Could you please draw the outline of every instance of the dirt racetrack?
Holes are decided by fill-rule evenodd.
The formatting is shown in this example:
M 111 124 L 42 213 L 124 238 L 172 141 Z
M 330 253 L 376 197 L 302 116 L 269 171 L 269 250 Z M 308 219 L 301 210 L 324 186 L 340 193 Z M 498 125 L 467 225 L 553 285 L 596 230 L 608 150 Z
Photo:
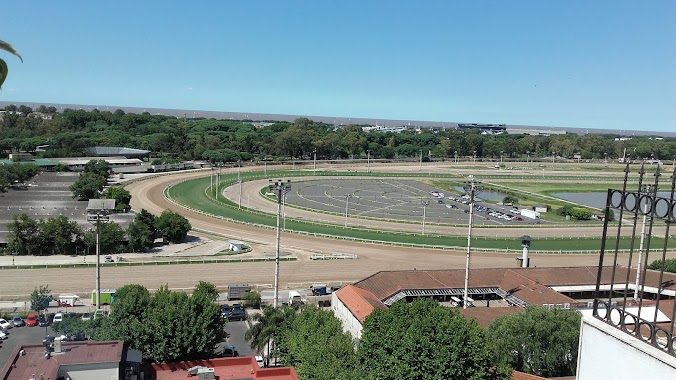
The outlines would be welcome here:
M 438 251 L 427 249 L 413 249 L 309 237 L 283 232 L 281 242 L 283 255 L 298 256 L 298 261 L 281 263 L 280 283 L 282 287 L 301 288 L 312 282 L 348 282 L 360 279 L 382 270 L 465 268 L 465 252 Z M 210 281 L 219 286 L 235 283 L 245 283 L 269 286 L 273 282 L 274 262 L 251 263 L 195 264 L 127 267 L 104 267 L 102 271 L 102 288 L 113 288 L 132 283 L 143 284 L 152 290 L 166 284 L 171 288 L 191 288 L 200 280 Z M 194 228 L 214 232 L 226 238 L 238 239 L 249 243 L 260 256 L 274 256 L 275 230 L 260 229 L 240 224 L 222 221 L 183 209 L 168 202 L 163 196 L 163 191 L 168 185 L 188 178 L 209 175 L 209 171 L 193 171 L 155 177 L 137 181 L 125 186 L 132 193 L 132 206 L 136 211 L 144 208 L 157 215 L 167 209 L 176 211 L 187 217 Z M 65 293 L 87 293 L 92 289 L 95 281 L 95 270 L 91 268 L 73 269 L 31 269 L 3 270 L 0 279 L 1 297 L 26 296 L 38 285 L 48 285 L 54 294 Z M 550 255 L 534 255 L 530 258 L 533 266 L 574 266 L 598 264 L 598 254 Z M 472 253 L 472 268 L 499 267 L 514 267 L 516 253 L 502 254 Z M 359 259 L 347 260 L 314 261 L 309 259 L 309 254 L 318 253 L 353 253 L 358 255 Z M 571 233 L 565 228 L 562 233 Z

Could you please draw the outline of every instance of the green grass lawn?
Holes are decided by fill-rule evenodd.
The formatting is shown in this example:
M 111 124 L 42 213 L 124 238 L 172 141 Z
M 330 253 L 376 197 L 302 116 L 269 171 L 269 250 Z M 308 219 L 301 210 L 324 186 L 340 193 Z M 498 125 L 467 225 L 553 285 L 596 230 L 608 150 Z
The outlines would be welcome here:
M 334 225 L 309 222 L 286 217 L 286 229 L 298 233 L 324 235 L 337 238 L 360 239 L 377 241 L 390 244 L 409 245 L 422 245 L 442 247 L 462 247 L 466 245 L 466 236 L 429 235 L 423 236 L 419 234 L 365 229 L 361 228 L 345 228 L 341 225 Z M 232 220 L 238 222 L 255 224 L 264 227 L 274 228 L 276 224 L 276 216 L 254 210 L 249 210 L 243 207 L 240 211 L 235 203 L 220 198 L 218 202 L 208 195 L 206 190 L 209 186 L 211 180 L 207 177 L 187 181 L 174 185 L 166 190 L 166 194 L 175 201 L 190 208 L 203 211 L 214 216 Z M 572 238 L 546 238 L 534 239 L 532 250 L 568 251 L 575 250 L 600 250 L 601 238 Z M 472 247 L 500 250 L 521 251 L 520 235 L 513 238 L 486 238 L 480 237 L 473 239 Z M 286 177 L 303 175 L 311 175 L 313 173 L 269 171 L 269 178 Z M 222 175 L 221 188 L 229 186 L 236 183 L 236 175 Z M 242 176 L 244 180 L 261 178 L 261 173 L 248 173 Z M 348 173 L 334 172 L 325 174 L 335 176 L 350 175 L 363 175 L 364 173 Z M 624 239 L 620 243 L 620 249 L 629 248 L 629 241 Z M 658 239 L 653 239 L 653 244 L 660 244 Z M 380 173 L 372 173 L 373 176 L 381 177 Z

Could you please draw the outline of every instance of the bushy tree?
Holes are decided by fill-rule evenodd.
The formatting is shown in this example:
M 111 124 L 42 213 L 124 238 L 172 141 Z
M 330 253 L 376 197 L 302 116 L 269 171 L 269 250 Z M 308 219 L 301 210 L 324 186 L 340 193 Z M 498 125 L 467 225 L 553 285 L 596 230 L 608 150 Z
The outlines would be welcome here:
M 592 215 L 592 213 L 589 209 L 583 208 L 574 208 L 571 216 L 577 220 L 590 220 Z
M 31 295 L 31 309 L 39 312 L 45 310 L 49 307 L 49 303 L 53 300 L 49 287 L 40 285 L 40 286 L 35 288 Z
M 648 267 L 649 269 L 656 270 L 660 270 L 664 269 L 665 272 L 674 273 L 676 273 L 676 258 L 671 258 L 673 259 L 666 259 L 663 263 L 662 260 L 656 260 L 651 263 Z
M 160 216 L 156 218 L 155 223 L 156 228 L 172 243 L 179 243 L 185 238 L 192 227 L 188 220 L 180 214 L 169 210 L 164 210 Z
M 475 380 L 500 378 L 510 372 L 503 366 L 498 366 L 484 331 L 475 321 L 468 321 L 456 311 L 439 305 L 436 301 L 428 299 L 420 299 L 410 303 L 398 301 L 387 310 L 376 310 L 367 317 L 363 327 L 363 334 L 357 350 L 360 364 L 360 376 L 367 379 L 469 379 Z
M 516 370 L 539 376 L 550 377 L 570 376 L 576 373 L 580 323 L 581 316 L 579 312 L 573 310 L 557 309 L 550 310 L 537 306 L 528 306 L 524 311 L 498 318 L 488 327 L 488 334 L 493 344 L 493 352 L 499 363 L 508 365 Z
M 105 223 L 100 223 L 99 230 L 99 234 L 100 250 L 102 254 L 112 254 L 120 252 L 122 247 L 121 244 L 124 238 L 124 231 L 120 226 L 120 225 L 114 222 L 107 222 Z M 93 252 L 96 248 L 96 229 L 87 232 L 84 237 L 85 245 Z
M 34 254 L 39 253 L 42 249 L 39 239 L 40 232 L 39 223 L 35 220 L 31 219 L 28 215 L 24 214 L 14 215 L 11 222 L 8 225 L 9 234 L 8 241 L 8 248 L 9 250 L 18 254 Z
M 73 198 L 77 198 L 80 200 L 86 200 L 98 198 L 101 191 L 107 183 L 106 178 L 94 173 L 84 173 L 71 185 L 70 189 L 73 193 Z
M 283 365 L 293 366 L 298 373 L 300 378 L 324 380 L 343 379 L 347 380 L 355 378 L 357 367 L 357 358 L 354 348 L 354 343 L 350 334 L 343 332 L 340 321 L 330 311 L 320 310 L 312 306 L 305 306 L 287 327 L 280 330 L 276 343 Z
M 146 224 L 141 221 L 137 218 L 130 223 L 126 231 L 128 240 L 128 248 L 133 252 L 142 252 L 153 244 L 153 232 Z
M 145 360 L 156 362 L 168 362 L 203 359 L 212 357 L 217 344 L 223 340 L 225 320 L 221 317 L 219 306 L 204 292 L 197 290 L 190 296 L 184 292 L 174 292 L 163 286 L 152 296 L 142 285 L 127 285 L 117 290 L 115 303 L 111 305 L 111 313 L 96 333 L 96 338 L 100 340 L 117 339 L 124 340 L 131 348 L 140 350 Z
M 45 221 L 41 221 L 39 224 L 41 231 L 41 240 L 48 243 L 44 245 L 50 246 L 52 250 L 60 254 L 66 254 L 70 248 L 73 248 L 73 244 L 80 238 L 83 233 L 81 228 L 77 222 L 70 220 L 66 217 L 61 215 L 61 216 L 50 218 Z
M 245 294 L 244 301 L 244 306 L 247 307 L 251 308 L 258 309 L 261 307 L 262 298 L 261 297 L 261 293 L 255 290 L 250 290 Z
M 115 209 L 122 211 L 127 211 L 131 208 L 130 204 L 131 200 L 131 195 L 128 190 L 122 187 L 118 186 L 112 186 L 101 193 L 101 198 L 108 199 L 113 199 L 116 201 L 115 205 Z
M 91 160 L 85 164 L 84 169 L 84 173 L 91 173 L 96 174 L 106 179 L 109 178 L 112 173 L 112 169 L 110 165 L 106 160 L 99 159 L 97 160 Z

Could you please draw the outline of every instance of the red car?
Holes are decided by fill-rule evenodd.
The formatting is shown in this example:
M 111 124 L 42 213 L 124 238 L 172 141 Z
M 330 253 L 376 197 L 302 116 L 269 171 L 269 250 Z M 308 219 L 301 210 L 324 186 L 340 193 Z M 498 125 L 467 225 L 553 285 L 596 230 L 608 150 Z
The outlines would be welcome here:
M 26 322 L 26 326 L 37 326 L 38 324 L 38 316 L 34 314 L 29 314 L 27 317 Z

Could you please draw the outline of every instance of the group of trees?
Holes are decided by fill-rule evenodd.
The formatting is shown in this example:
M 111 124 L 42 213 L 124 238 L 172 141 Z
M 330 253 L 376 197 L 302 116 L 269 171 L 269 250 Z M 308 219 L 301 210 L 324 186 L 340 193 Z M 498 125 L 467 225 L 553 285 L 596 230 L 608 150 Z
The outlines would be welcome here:
M 58 254 L 95 253 L 96 231 L 92 229 L 86 231 L 76 222 L 71 220 L 64 216 L 55 217 L 44 220 L 35 220 L 24 214 L 14 216 L 12 222 L 8 224 L 9 233 L 7 249 L 14 254 L 23 255 L 45 255 Z M 118 224 L 114 222 L 101 223 L 99 227 L 99 237 L 101 253 L 106 254 L 118 253 L 126 248 L 133 252 L 143 251 L 152 246 L 154 240 L 157 235 L 161 236 L 173 243 L 181 242 L 187 235 L 191 228 L 189 221 L 184 217 L 174 212 L 167 210 L 157 217 L 145 210 L 141 210 L 135 217 L 134 221 L 125 230 Z M 123 244 L 127 236 L 127 247 Z
M 560 208 L 556 211 L 557 215 L 564 216 L 569 216 L 577 220 L 590 220 L 592 216 L 591 210 L 581 207 L 575 207 L 571 205 L 565 205 Z
M 225 321 L 216 302 L 218 292 L 213 284 L 201 281 L 190 295 L 184 292 L 171 291 L 165 286 L 152 294 L 142 285 L 127 285 L 116 290 L 116 299 L 111 308 L 109 317 L 83 321 L 79 318 L 68 318 L 53 325 L 53 331 L 67 335 L 83 335 L 98 340 L 124 340 L 130 348 L 140 350 L 144 359 L 154 362 L 171 362 L 212 358 L 217 345 L 225 338 Z
M 30 164 L 17 164 L 13 165 L 0 165 L 0 192 L 6 192 L 9 187 L 16 184 L 21 184 L 33 177 L 39 173 L 39 169 L 36 165 Z
M 580 318 L 579 312 L 567 310 L 551 310 L 530 306 L 520 312 L 499 318 L 486 329 L 460 315 L 457 311 L 440 305 L 434 300 L 420 299 L 411 303 L 397 302 L 387 310 L 375 310 L 365 321 L 361 340 L 355 343 L 349 334 L 343 332 L 340 322 L 329 312 L 309 306 L 297 312 L 290 307 L 266 308 L 254 321 L 246 336 L 252 347 L 261 353 L 270 341 L 274 342 L 273 353 L 286 365 L 294 366 L 302 379 L 400 379 L 407 378 L 430 379 L 508 379 L 512 369 L 541 376 L 564 376 L 574 374 L 576 366 Z
M 222 120 L 196 118 L 190 119 L 159 115 L 125 113 L 122 109 L 114 112 L 94 110 L 90 111 L 67 109 L 48 120 L 32 116 L 30 106 L 17 107 L 11 105 L 4 108 L 9 111 L 0 123 L 0 153 L 15 150 L 34 152 L 37 145 L 50 144 L 50 150 L 39 153 L 47 157 L 86 156 L 85 148 L 98 145 L 109 146 L 124 146 L 150 150 L 168 159 L 204 159 L 214 162 L 235 162 L 271 158 L 312 158 L 315 151 L 319 159 L 332 159 L 365 156 L 369 151 L 372 158 L 417 157 L 421 152 L 440 158 L 475 156 L 481 158 L 549 157 L 553 155 L 570 158 L 579 153 L 583 159 L 615 158 L 622 157 L 625 152 L 633 158 L 645 158 L 670 159 L 676 155 L 676 138 L 652 139 L 648 137 L 634 137 L 629 140 L 614 140 L 619 136 L 590 134 L 580 136 L 573 134 L 546 136 L 508 135 L 482 135 L 478 129 L 417 132 L 412 130 L 400 133 L 371 131 L 364 132 L 361 125 L 348 125 L 340 128 L 301 117 L 293 122 L 276 122 L 266 126 L 257 127 L 246 121 Z
M 101 197 L 116 200 L 116 208 L 123 210 L 128 209 L 131 197 L 126 189 L 120 188 L 110 188 L 101 194 L 107 183 L 109 177 L 112 173 L 112 169 L 107 161 L 103 160 L 91 160 L 85 164 L 83 171 L 78 179 L 70 188 L 73 193 L 73 198 L 77 198 L 81 200 L 87 200 Z

